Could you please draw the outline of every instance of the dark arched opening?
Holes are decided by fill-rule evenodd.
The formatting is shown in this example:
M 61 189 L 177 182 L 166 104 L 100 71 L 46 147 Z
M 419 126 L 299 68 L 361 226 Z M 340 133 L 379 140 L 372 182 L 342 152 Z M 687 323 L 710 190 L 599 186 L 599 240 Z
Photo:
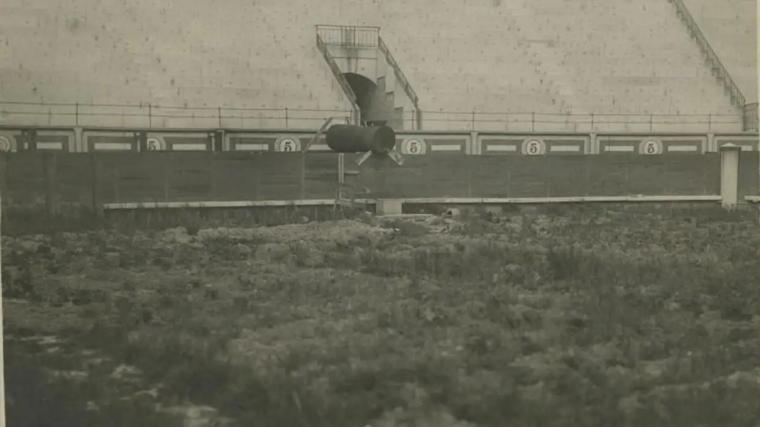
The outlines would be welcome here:
M 387 118 L 383 111 L 381 94 L 376 83 L 362 75 L 354 73 L 344 73 L 344 76 L 357 97 L 357 104 L 360 110 L 361 120 L 362 124 L 385 124 Z

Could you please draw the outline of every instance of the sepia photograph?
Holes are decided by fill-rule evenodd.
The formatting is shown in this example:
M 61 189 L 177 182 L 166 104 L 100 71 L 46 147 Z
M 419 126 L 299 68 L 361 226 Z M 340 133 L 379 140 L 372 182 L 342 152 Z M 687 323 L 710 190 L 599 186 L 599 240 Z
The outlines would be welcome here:
M 0 0 L 0 427 L 760 427 L 760 140 L 758 126 L 758 4 L 751 0 Z

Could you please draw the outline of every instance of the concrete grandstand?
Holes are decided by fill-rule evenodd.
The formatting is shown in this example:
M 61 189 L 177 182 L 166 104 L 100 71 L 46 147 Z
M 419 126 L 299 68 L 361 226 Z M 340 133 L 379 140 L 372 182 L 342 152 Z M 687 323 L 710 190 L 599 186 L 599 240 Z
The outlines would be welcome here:
M 744 106 L 756 102 L 755 17 L 753 1 L 732 0 L 717 8 L 704 1 L 645 0 L 634 2 L 622 0 L 535 0 L 339 1 L 327 8 L 305 0 L 282 2 L 272 0 L 199 3 L 192 9 L 173 3 L 76 0 L 67 2 L 6 0 L 0 7 L 0 41 L 9 53 L 0 59 L 0 125 L 72 125 L 173 128 L 224 127 L 249 128 L 317 128 L 326 116 L 351 118 L 355 106 L 315 41 L 315 26 L 323 24 L 376 27 L 401 74 L 419 99 L 416 106 L 384 55 L 376 47 L 334 46 L 329 51 L 341 73 L 354 73 L 385 89 L 384 102 L 374 103 L 379 119 L 397 128 L 439 130 L 647 131 L 655 126 L 661 131 L 742 131 Z M 686 5 L 716 51 L 719 63 L 694 34 L 682 10 Z M 351 54 L 363 56 L 351 66 Z M 720 25 L 728 18 L 735 26 Z

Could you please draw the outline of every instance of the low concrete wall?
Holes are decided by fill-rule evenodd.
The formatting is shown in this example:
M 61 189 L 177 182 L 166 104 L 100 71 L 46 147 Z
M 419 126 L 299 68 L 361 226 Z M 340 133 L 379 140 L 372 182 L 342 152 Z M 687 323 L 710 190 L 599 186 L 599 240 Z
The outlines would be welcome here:
M 408 156 L 449 155 L 457 153 L 500 156 L 505 155 L 624 154 L 656 155 L 670 153 L 687 155 L 714 152 L 718 152 L 720 146 L 730 143 L 741 146 L 743 151 L 760 151 L 760 140 L 757 132 L 700 133 L 620 132 L 591 133 L 583 132 L 500 132 L 474 130 L 470 131 L 428 131 L 398 130 L 396 149 Z M 313 136 L 317 129 L 258 129 L 211 128 L 205 129 L 99 128 L 33 127 L 29 128 L 0 125 L 0 152 L 44 151 L 67 152 L 90 152 L 197 151 L 298 152 Z M 330 152 L 323 138 L 309 148 L 311 152 Z M 334 119 L 333 124 L 343 123 Z

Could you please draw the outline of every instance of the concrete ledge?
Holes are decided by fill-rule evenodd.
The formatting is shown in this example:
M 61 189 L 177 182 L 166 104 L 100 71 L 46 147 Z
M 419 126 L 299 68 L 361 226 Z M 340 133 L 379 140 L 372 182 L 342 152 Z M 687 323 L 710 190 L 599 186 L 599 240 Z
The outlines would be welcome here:
M 560 203 L 602 203 L 606 202 L 610 203 L 631 202 L 719 202 L 722 198 L 718 195 L 701 195 L 687 196 L 677 195 L 645 196 L 589 196 L 567 197 L 536 197 L 514 198 L 412 198 L 404 199 L 404 203 L 413 204 L 537 204 Z
M 760 196 L 745 196 L 745 200 L 750 203 L 760 203 Z
M 387 219 L 426 219 L 432 217 L 436 215 L 430 214 L 421 214 L 417 213 L 419 214 L 397 214 L 383 215 L 380 217 Z
M 720 202 L 722 198 L 718 195 L 677 195 L 645 196 L 589 196 L 567 197 L 535 197 L 513 198 L 415 198 L 393 199 L 393 202 L 404 204 L 538 204 L 567 203 L 595 203 L 664 202 Z M 103 205 L 103 210 L 169 209 L 196 208 L 234 208 L 257 207 L 310 206 L 331 206 L 338 205 L 339 201 L 335 199 L 305 199 L 303 200 L 230 201 L 202 201 L 180 202 L 138 202 L 108 203 Z M 377 199 L 354 199 L 352 203 L 372 205 L 377 203 Z M 746 196 L 746 201 L 753 203 L 760 203 L 760 196 Z
M 183 202 L 141 202 L 109 203 L 103 205 L 103 210 L 124 210 L 147 209 L 170 209 L 193 208 L 231 208 L 254 207 L 270 207 L 293 206 L 332 206 L 336 204 L 336 199 L 316 199 L 312 200 L 279 200 L 257 201 L 205 201 Z

